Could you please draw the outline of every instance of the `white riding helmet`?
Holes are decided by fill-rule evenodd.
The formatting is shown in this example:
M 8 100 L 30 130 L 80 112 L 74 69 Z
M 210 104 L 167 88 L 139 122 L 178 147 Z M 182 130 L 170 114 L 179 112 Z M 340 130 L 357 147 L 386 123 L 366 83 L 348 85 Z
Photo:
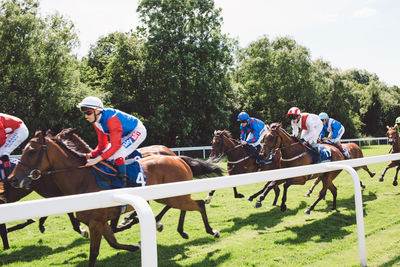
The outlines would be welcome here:
M 103 104 L 101 100 L 97 97 L 91 96 L 89 96 L 85 98 L 76 106 L 79 108 L 85 108 L 92 109 L 96 109 L 101 111 L 104 110 Z

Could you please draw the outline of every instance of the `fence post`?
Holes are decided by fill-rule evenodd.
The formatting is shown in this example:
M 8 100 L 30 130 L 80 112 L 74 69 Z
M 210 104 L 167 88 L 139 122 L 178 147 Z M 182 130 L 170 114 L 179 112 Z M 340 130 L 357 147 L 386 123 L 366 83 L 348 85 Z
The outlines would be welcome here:
M 157 267 L 157 249 L 156 230 L 156 226 L 154 216 L 149 204 L 144 199 L 140 197 L 135 195 L 125 194 L 114 194 L 114 200 L 122 204 L 130 204 L 134 208 L 138 215 L 140 223 L 141 243 L 141 261 L 143 267 Z
M 360 265 L 366 267 L 367 265 L 366 249 L 365 238 L 364 223 L 363 216 L 362 199 L 360 182 L 358 174 L 355 169 L 347 165 L 341 164 L 336 165 L 327 165 L 327 168 L 334 167 L 332 168 L 339 167 L 346 171 L 352 176 L 354 187 L 354 193 L 356 213 L 356 219 L 358 235 L 358 241 L 359 255 Z

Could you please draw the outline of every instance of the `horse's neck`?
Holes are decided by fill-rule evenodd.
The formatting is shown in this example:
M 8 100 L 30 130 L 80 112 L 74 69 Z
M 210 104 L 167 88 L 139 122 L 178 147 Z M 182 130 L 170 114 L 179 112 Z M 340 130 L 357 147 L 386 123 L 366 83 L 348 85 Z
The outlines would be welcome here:
M 247 153 L 246 148 L 238 146 L 241 144 L 237 144 L 232 140 L 225 137 L 224 146 L 225 154 L 226 154 L 229 161 L 237 160 L 242 158 L 247 155 Z
M 282 157 L 286 158 L 298 155 L 299 154 L 304 152 L 305 150 L 305 148 L 299 143 L 296 144 L 296 143 L 291 137 L 281 130 L 280 130 L 278 134 L 281 139 L 281 142 L 280 146 L 282 155 Z

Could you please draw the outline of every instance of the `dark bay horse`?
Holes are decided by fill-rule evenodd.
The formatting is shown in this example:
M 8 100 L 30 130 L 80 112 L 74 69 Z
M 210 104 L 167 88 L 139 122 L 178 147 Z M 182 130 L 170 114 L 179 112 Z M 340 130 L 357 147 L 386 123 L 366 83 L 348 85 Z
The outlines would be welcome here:
M 299 142 L 282 129 L 280 123 L 274 123 L 267 127 L 269 130 L 264 137 L 264 143 L 263 152 L 270 153 L 275 150 L 280 150 L 282 155 L 281 160 L 281 164 L 282 168 L 299 166 L 312 164 L 313 160 L 304 144 Z M 317 199 L 310 207 L 306 209 L 305 213 L 309 214 L 315 207 L 319 201 L 325 197 L 327 189 L 329 189 L 333 196 L 333 205 L 332 209 L 335 211 L 336 207 L 337 189 L 332 182 L 342 170 L 340 170 L 330 172 L 317 174 L 312 175 L 313 178 L 320 177 L 323 183 L 323 187 L 321 190 Z M 261 207 L 261 203 L 269 192 L 271 187 L 284 183 L 284 189 L 281 207 L 281 212 L 286 210 L 287 189 L 292 185 L 303 185 L 311 178 L 308 174 L 304 176 L 295 177 L 282 180 L 272 181 L 268 188 L 266 190 L 260 197 L 256 204 L 256 208 Z M 323 145 L 328 147 L 332 156 L 332 161 L 344 160 L 344 156 L 336 147 L 328 145 Z
M 357 144 L 353 143 L 346 143 L 341 145 L 348 151 L 350 155 L 350 159 L 362 158 L 364 157 L 361 149 Z M 319 176 L 315 181 L 312 186 L 305 195 L 306 197 L 310 197 L 310 196 L 313 191 L 315 187 L 321 180 L 321 179 Z M 375 173 L 373 173 L 369 170 L 367 166 L 361 166 L 357 168 L 354 168 L 357 170 L 361 168 L 367 172 L 370 176 L 371 178 L 374 177 Z M 360 184 L 362 188 L 365 188 L 365 186 L 360 179 Z M 330 144 L 328 143 L 327 143 L 328 145 Z
M 70 195 L 83 193 L 96 192 L 102 190 L 97 184 L 95 175 L 90 168 L 80 168 L 86 163 L 86 159 L 83 154 L 70 149 L 65 146 L 58 144 L 50 138 L 44 136 L 41 131 L 37 131 L 34 136 L 25 147 L 22 154 L 20 162 L 14 169 L 9 178 L 13 183 L 13 185 L 29 189 L 32 179 L 38 179 L 42 176 L 47 176 L 46 174 L 52 173 L 51 177 L 65 195 Z M 120 215 L 120 207 L 111 207 L 84 211 L 76 213 L 78 220 L 89 226 L 90 238 L 90 250 L 89 265 L 93 267 L 98 255 L 102 236 L 104 236 L 108 243 L 114 248 L 135 251 L 139 249 L 139 245 L 125 245 L 118 243 L 110 226 L 107 221 L 115 218 Z M 150 156 L 139 160 L 145 172 L 147 185 L 153 185 L 158 184 L 192 180 L 193 176 L 192 169 L 184 159 L 180 157 L 168 156 Z M 185 238 L 189 236 L 184 232 L 183 225 L 186 211 L 196 210 L 200 212 L 206 229 L 206 232 L 215 237 L 219 237 L 219 232 L 212 229 L 208 222 L 204 200 L 192 200 L 190 195 L 184 195 L 155 201 L 165 204 L 169 207 L 180 209 L 181 211 L 178 228 L 178 232 Z M 132 210 L 132 206 L 127 205 L 127 211 Z M 210 170 L 215 171 L 214 165 Z M 69 171 L 62 172 L 65 168 Z M 55 170 L 61 171 L 55 174 Z
M 394 153 L 399 153 L 400 151 L 400 139 L 399 135 L 397 131 L 397 127 L 392 127 L 386 126 L 387 128 L 387 135 L 389 144 L 392 145 L 391 154 Z M 379 180 L 379 182 L 383 182 L 383 178 L 387 170 L 393 167 L 397 166 L 396 171 L 395 177 L 393 183 L 394 187 L 398 185 L 397 179 L 398 177 L 398 173 L 400 169 L 400 160 L 395 160 L 397 161 L 390 161 L 388 165 L 385 168 Z
M 263 165 L 260 169 L 254 158 L 250 156 L 248 149 L 237 140 L 234 139 L 229 131 L 225 130 L 215 130 L 212 142 L 212 151 L 210 152 L 209 161 L 214 162 L 218 161 L 224 154 L 226 155 L 228 160 L 227 164 L 228 170 L 229 175 L 240 174 L 254 172 L 259 171 L 257 170 L 264 171 L 279 168 L 280 166 L 280 160 L 273 160 L 271 164 Z M 277 201 L 280 191 L 278 187 L 274 187 L 275 193 L 275 198 L 272 205 L 275 205 Z M 238 193 L 236 187 L 233 188 L 235 198 L 241 198 L 245 197 L 242 194 Z M 215 190 L 210 192 L 207 198 L 205 203 L 210 202 L 211 198 L 215 191 Z M 256 193 L 248 199 L 251 200 L 259 194 Z M 280 157 L 276 157 L 277 159 Z

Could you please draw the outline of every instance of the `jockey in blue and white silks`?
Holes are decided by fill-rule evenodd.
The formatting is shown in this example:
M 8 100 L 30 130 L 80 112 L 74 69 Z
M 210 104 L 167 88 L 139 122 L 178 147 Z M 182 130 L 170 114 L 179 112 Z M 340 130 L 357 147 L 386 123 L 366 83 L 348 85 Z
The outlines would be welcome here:
M 337 145 L 347 160 L 348 159 L 350 158 L 349 152 L 343 148 L 340 140 L 343 135 L 345 131 L 345 129 L 343 125 L 338 121 L 332 118 L 329 118 L 328 114 L 324 112 L 319 113 L 319 117 L 323 124 L 323 128 L 320 134 L 320 139 L 323 140 L 324 138 Z M 325 132 L 329 133 L 328 137 L 325 137 Z

